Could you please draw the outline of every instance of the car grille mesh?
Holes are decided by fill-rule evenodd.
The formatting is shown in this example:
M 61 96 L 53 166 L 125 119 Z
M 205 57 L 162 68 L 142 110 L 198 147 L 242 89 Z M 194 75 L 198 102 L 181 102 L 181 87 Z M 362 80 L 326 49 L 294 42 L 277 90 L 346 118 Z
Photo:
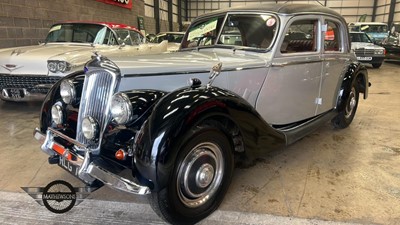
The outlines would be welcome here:
M 374 51 L 373 49 L 369 49 L 359 48 L 361 49 L 356 49 L 355 52 L 356 55 L 359 56 L 369 56 L 374 55 Z
M 82 93 L 81 97 L 80 108 L 78 116 L 77 141 L 87 146 L 94 152 L 99 150 L 103 132 L 105 129 L 105 127 L 109 121 L 109 102 L 111 98 L 114 93 L 116 86 L 116 76 L 104 70 L 100 71 L 96 71 L 86 74 Z M 86 116 L 90 116 L 96 120 L 98 124 L 99 132 L 99 138 L 95 140 L 89 140 L 85 138 L 82 132 L 82 121 Z
M 1 89 L 12 88 L 22 88 L 26 89 L 31 93 L 47 93 L 47 92 L 52 85 L 58 81 L 61 77 L 56 76 L 30 75 L 16 75 L 0 74 L 0 91 Z

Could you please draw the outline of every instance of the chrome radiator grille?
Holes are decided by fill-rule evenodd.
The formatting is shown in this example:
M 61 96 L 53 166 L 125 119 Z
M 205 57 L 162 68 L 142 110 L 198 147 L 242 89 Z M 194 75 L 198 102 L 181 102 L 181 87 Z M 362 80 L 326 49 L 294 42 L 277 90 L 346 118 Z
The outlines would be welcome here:
M 80 107 L 78 116 L 77 137 L 77 141 L 89 147 L 93 153 L 100 150 L 101 141 L 105 128 L 109 121 L 109 104 L 110 100 L 116 89 L 117 85 L 117 75 L 111 73 L 104 70 L 97 70 L 86 74 L 82 93 L 81 98 Z M 98 122 L 100 132 L 98 140 L 92 141 L 85 138 L 82 132 L 81 124 L 83 119 L 88 116 L 92 117 Z
M 372 49 L 367 49 L 361 48 L 359 49 L 355 49 L 355 54 L 358 56 L 363 56 L 365 55 L 369 56 L 374 55 L 374 50 Z
M 28 74 L 24 75 L 16 75 L 0 74 L 0 89 L 9 88 L 24 88 L 28 90 L 29 92 L 34 93 L 47 93 L 48 89 L 62 77 L 55 76 L 51 76 L 29 75 Z

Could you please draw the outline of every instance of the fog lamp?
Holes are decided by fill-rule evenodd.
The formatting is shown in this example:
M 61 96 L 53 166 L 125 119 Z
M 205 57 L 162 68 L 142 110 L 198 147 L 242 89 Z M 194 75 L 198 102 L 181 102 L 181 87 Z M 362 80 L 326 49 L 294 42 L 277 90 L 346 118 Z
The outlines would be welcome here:
M 98 134 L 99 130 L 98 129 L 98 124 L 94 118 L 90 116 L 88 116 L 84 118 L 82 122 L 82 132 L 85 138 L 89 140 L 92 140 L 96 138 Z
M 51 111 L 52 119 L 55 124 L 60 125 L 63 123 L 63 109 L 61 105 L 56 103 L 52 106 Z

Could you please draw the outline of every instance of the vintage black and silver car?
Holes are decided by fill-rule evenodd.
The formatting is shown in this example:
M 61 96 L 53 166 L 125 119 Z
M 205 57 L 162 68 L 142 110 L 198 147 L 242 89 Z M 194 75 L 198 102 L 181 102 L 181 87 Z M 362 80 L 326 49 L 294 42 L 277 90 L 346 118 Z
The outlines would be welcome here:
M 335 128 L 344 128 L 349 126 L 355 116 L 360 96 L 367 98 L 369 84 L 367 71 L 358 61 L 351 51 L 347 27 L 343 18 L 334 11 L 318 5 L 284 4 L 260 4 L 253 6 L 220 10 L 202 16 L 193 21 L 186 33 L 178 52 L 147 56 L 106 58 L 98 55 L 87 63 L 85 73 L 76 73 L 63 79 L 54 86 L 43 103 L 39 128 L 35 130 L 34 136 L 42 144 L 41 149 L 48 154 L 50 163 L 59 164 L 87 184 L 102 183 L 131 194 L 148 195 L 151 205 L 160 217 L 173 224 L 190 224 L 198 222 L 216 210 L 222 201 L 231 181 L 235 160 L 252 158 L 253 153 L 292 144 L 318 127 L 331 121 Z M 234 42 L 220 37 L 227 33 L 241 34 L 240 41 Z M 122 170 L 130 170 L 133 177 L 121 176 Z M 329 27 L 332 31 L 327 39 L 325 34 Z

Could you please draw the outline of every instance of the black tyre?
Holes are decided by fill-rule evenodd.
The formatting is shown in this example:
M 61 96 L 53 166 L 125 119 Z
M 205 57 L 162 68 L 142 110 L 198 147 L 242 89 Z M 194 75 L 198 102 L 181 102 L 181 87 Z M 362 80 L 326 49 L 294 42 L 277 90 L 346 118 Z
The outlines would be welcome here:
M 170 182 L 167 187 L 160 191 L 150 195 L 150 203 L 154 211 L 161 217 L 173 224 L 193 224 L 201 220 L 209 215 L 218 208 L 230 184 L 233 171 L 233 150 L 232 145 L 225 134 L 216 126 L 212 124 L 208 124 L 194 127 L 183 140 L 186 140 L 176 160 L 173 172 L 170 178 Z
M 351 123 L 352 122 L 356 112 L 358 106 L 359 96 L 359 90 L 357 82 L 353 82 L 349 95 L 348 99 L 346 100 L 346 104 L 345 108 L 341 111 L 339 113 L 332 121 L 333 126 L 336 128 L 342 129 L 348 127 Z
M 382 64 L 383 63 L 374 63 L 372 64 L 373 68 L 380 68 Z

